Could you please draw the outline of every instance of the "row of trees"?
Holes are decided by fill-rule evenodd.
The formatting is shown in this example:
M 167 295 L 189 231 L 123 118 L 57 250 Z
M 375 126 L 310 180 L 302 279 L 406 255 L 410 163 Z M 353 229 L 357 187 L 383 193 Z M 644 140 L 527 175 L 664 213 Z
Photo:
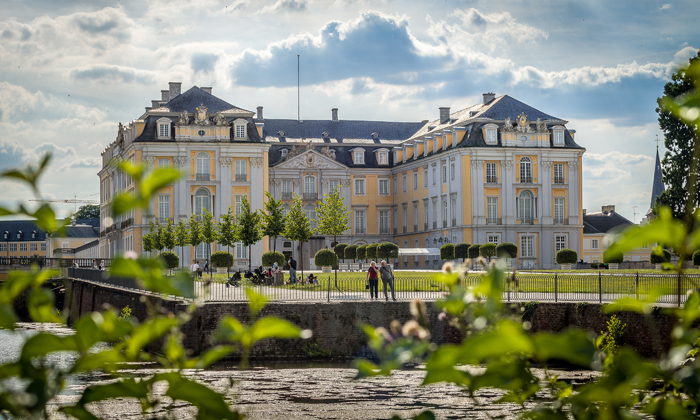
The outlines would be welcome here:
M 463 260 L 470 259 L 474 259 L 480 257 L 489 258 L 496 256 L 503 258 L 516 258 L 518 249 L 515 244 L 508 242 L 504 242 L 497 245 L 492 243 L 482 244 L 470 244 L 466 243 L 452 244 L 445 244 L 440 249 L 440 258 L 443 260 L 452 260 L 462 258 Z
M 344 243 L 335 244 L 334 251 L 339 259 L 364 260 L 372 260 L 398 258 L 399 246 L 390 242 L 384 242 L 382 243 L 377 243 L 358 245 L 351 245 Z

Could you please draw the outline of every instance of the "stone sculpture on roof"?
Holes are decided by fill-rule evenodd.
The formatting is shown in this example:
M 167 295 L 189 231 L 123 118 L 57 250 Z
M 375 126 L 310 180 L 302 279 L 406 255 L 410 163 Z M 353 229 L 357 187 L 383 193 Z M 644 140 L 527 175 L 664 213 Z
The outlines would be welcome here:
M 227 121 L 222 112 L 218 112 L 215 118 L 215 124 L 218 126 L 222 126 L 227 125 Z
M 195 119 L 195 124 L 198 125 L 210 125 L 211 123 L 209 119 L 208 107 L 204 107 L 202 103 L 200 106 L 196 108 Z
M 510 132 L 514 131 L 513 125 L 509 116 L 505 120 L 504 125 L 502 129 L 503 132 Z
M 328 157 L 332 159 L 335 159 L 335 156 L 332 154 L 329 146 L 325 146 L 327 147 L 323 147 L 320 152 L 321 154 Z
M 286 158 L 286 159 L 290 159 L 295 156 L 300 154 L 301 152 L 301 147 L 298 145 L 292 145 L 292 146 L 291 150 L 287 153 Z
M 124 127 L 122 123 L 120 122 L 119 121 L 118 128 L 118 134 L 116 140 L 119 144 L 119 142 L 123 142 L 124 138 Z
M 183 110 L 181 114 L 177 123 L 179 125 L 188 125 L 189 123 L 189 115 L 187 110 Z
M 518 115 L 518 119 L 516 131 L 517 131 L 521 133 L 532 133 L 533 131 L 528 120 L 527 114 L 521 113 L 522 114 Z
M 536 125 L 536 129 L 538 133 L 547 133 L 548 131 L 547 127 L 546 122 L 540 120 L 542 119 L 538 118 L 537 117 Z

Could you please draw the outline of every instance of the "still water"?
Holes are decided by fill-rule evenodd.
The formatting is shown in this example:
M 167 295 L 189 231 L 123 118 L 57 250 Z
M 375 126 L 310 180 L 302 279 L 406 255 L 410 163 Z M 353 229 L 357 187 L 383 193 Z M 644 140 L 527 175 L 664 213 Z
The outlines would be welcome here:
M 420 367 L 395 372 L 389 377 L 354 380 L 355 371 L 349 363 L 280 362 L 266 363 L 240 372 L 233 363 L 222 363 L 210 369 L 186 371 L 187 376 L 227 395 L 232 405 L 252 419 L 390 419 L 394 414 L 406 419 L 426 409 L 432 410 L 439 419 L 488 418 L 501 415 L 510 418 L 517 418 L 517 405 L 489 405 L 501 395 L 493 390 L 486 390 L 478 394 L 475 402 L 467 397 L 459 388 L 449 385 L 419 386 L 425 373 Z M 16 332 L 0 331 L 0 362 L 5 363 L 18 358 L 23 340 L 39 331 L 45 331 L 60 335 L 71 334 L 72 329 L 46 324 L 23 323 Z M 55 412 L 59 406 L 74 403 L 86 386 L 111 380 L 99 372 L 72 378 L 62 393 L 49 407 L 51 418 L 63 418 Z M 142 419 L 139 402 L 132 399 L 119 399 L 91 406 L 91 410 L 99 417 L 109 419 Z M 195 411 L 185 403 L 165 401 L 172 404 L 171 418 L 188 419 L 195 417 Z M 590 380 L 590 373 L 577 371 L 557 371 L 549 373 L 559 374 L 561 379 L 568 379 L 578 384 Z M 137 377 L 147 376 L 155 372 L 147 363 L 122 372 Z M 73 359 L 70 353 L 52 354 L 50 362 L 58 366 L 68 367 Z M 165 414 L 165 410 L 152 414 L 157 417 Z

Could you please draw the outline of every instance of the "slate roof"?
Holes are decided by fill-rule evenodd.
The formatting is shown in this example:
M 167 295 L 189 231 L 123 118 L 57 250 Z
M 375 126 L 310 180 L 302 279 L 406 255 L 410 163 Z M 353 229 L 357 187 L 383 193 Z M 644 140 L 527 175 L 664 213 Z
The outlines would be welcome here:
M 583 234 L 603 234 L 610 233 L 613 231 L 621 230 L 633 224 L 632 222 L 614 211 L 603 213 L 604 212 L 588 213 L 583 216 L 584 228 Z
M 99 237 L 99 227 L 95 227 L 88 225 L 71 225 L 66 227 L 66 231 L 65 236 L 60 237 L 73 238 L 95 238 Z
M 418 122 L 396 122 L 374 121 L 342 120 L 335 121 L 329 120 L 305 120 L 301 122 L 291 119 L 264 119 L 263 136 L 266 142 L 287 142 L 312 141 L 316 143 L 341 143 L 364 144 L 386 144 L 390 148 L 392 144 L 397 144 L 409 138 L 425 124 Z M 329 133 L 328 138 L 323 138 L 323 132 Z M 372 133 L 377 133 L 377 139 L 373 138 Z M 281 130 L 285 135 L 278 134 Z
M 138 142 L 173 142 L 175 138 L 175 129 L 170 129 L 170 140 L 157 139 L 157 121 L 162 118 L 168 118 L 174 123 L 178 121 L 179 117 L 173 116 L 169 116 L 149 115 L 144 119 L 145 123 L 144 129 L 140 136 L 133 141 Z M 248 142 L 261 142 L 261 138 L 258 134 L 253 118 L 247 117 L 243 118 L 249 122 L 246 127 L 248 134 Z M 228 117 L 226 120 L 230 122 L 241 117 Z M 230 140 L 233 141 L 233 137 L 234 133 L 232 128 Z M 237 144 L 243 141 L 237 140 Z M 189 119 L 193 119 L 192 115 Z
M 316 151 L 320 151 L 321 148 L 328 146 L 331 150 L 335 150 L 336 157 L 336 161 L 351 168 L 372 168 L 379 167 L 388 169 L 394 165 L 393 154 L 389 152 L 389 165 L 378 165 L 376 158 L 375 151 L 379 149 L 386 149 L 391 152 L 392 145 L 353 145 L 351 148 L 350 145 L 343 145 L 335 143 L 336 144 L 316 145 Z M 274 166 L 282 162 L 281 155 L 281 150 L 286 148 L 290 151 L 292 144 L 278 143 L 271 146 L 268 153 L 269 166 Z M 356 165 L 353 160 L 352 155 L 352 150 L 359 146 L 365 150 L 365 165 Z
M 489 118 L 495 120 L 504 120 L 509 117 L 512 120 L 517 119 L 518 115 L 525 113 L 530 121 L 535 121 L 539 118 L 544 121 L 547 120 L 554 120 L 561 121 L 560 119 L 547 114 L 522 102 L 507 95 L 504 95 L 495 99 L 488 104 L 483 106 L 484 110 L 479 112 L 474 116 L 477 118 Z
M 240 108 L 229 103 L 203 90 L 196 86 L 193 87 L 164 104 L 161 109 L 166 108 L 171 112 L 182 112 L 184 109 L 193 114 L 198 106 L 203 105 L 207 107 L 210 114 L 222 111 L 236 111 L 252 113 L 252 111 L 248 111 Z
M 483 137 L 482 126 L 489 124 L 496 124 L 498 127 L 498 133 L 499 135 L 504 124 L 502 123 L 472 123 L 467 126 L 467 133 L 457 147 L 502 147 L 501 136 L 497 135 L 497 144 L 487 144 Z M 564 146 L 559 146 L 555 147 L 553 143 L 553 136 L 550 136 L 550 145 L 551 149 L 568 148 L 585 149 L 575 142 L 571 132 L 569 130 L 565 130 L 564 140 L 565 140 Z M 553 124 L 547 126 L 549 127 L 559 124 Z
M 100 227 L 100 218 L 90 218 L 86 219 L 76 219 L 75 224 L 78 225 L 89 225 L 98 228 Z
M 656 199 L 659 195 L 665 191 L 665 187 L 662 181 L 662 176 L 658 149 L 657 147 L 656 156 L 655 167 L 651 197 L 650 209 L 653 209 L 655 204 Z
M 8 241 L 13 242 L 17 242 L 28 241 L 32 242 L 43 241 L 46 239 L 46 234 L 36 226 L 34 222 L 30 220 L 5 220 L 0 222 L 0 242 L 4 240 L 4 232 L 9 232 L 9 237 Z M 33 231 L 37 231 L 37 237 L 33 240 L 31 236 Z M 17 233 L 21 231 L 22 233 L 19 240 L 17 238 Z

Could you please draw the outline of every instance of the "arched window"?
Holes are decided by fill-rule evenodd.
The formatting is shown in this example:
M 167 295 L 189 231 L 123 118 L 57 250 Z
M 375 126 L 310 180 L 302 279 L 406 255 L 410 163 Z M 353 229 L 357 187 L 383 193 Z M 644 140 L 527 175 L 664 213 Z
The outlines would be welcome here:
M 209 180 L 210 176 L 210 157 L 208 153 L 204 152 L 200 152 L 196 158 L 196 180 Z
M 211 211 L 211 203 L 209 190 L 205 188 L 201 188 L 196 191 L 194 198 L 194 213 L 197 215 L 202 215 L 205 208 L 207 211 Z
M 532 192 L 525 190 L 520 193 L 518 206 L 519 208 L 519 218 L 522 224 L 532 224 L 533 218 L 533 206 L 534 202 Z
M 404 268 L 408 268 L 408 256 L 404 256 Z M 408 242 L 406 239 L 404 242 L 404 248 L 408 248 Z
M 317 225 L 316 216 L 316 208 L 315 206 L 311 204 L 307 204 L 304 208 L 304 212 L 310 224 L 313 229 L 316 229 Z
M 520 159 L 520 183 L 532 183 L 532 161 L 529 157 L 525 156 Z

